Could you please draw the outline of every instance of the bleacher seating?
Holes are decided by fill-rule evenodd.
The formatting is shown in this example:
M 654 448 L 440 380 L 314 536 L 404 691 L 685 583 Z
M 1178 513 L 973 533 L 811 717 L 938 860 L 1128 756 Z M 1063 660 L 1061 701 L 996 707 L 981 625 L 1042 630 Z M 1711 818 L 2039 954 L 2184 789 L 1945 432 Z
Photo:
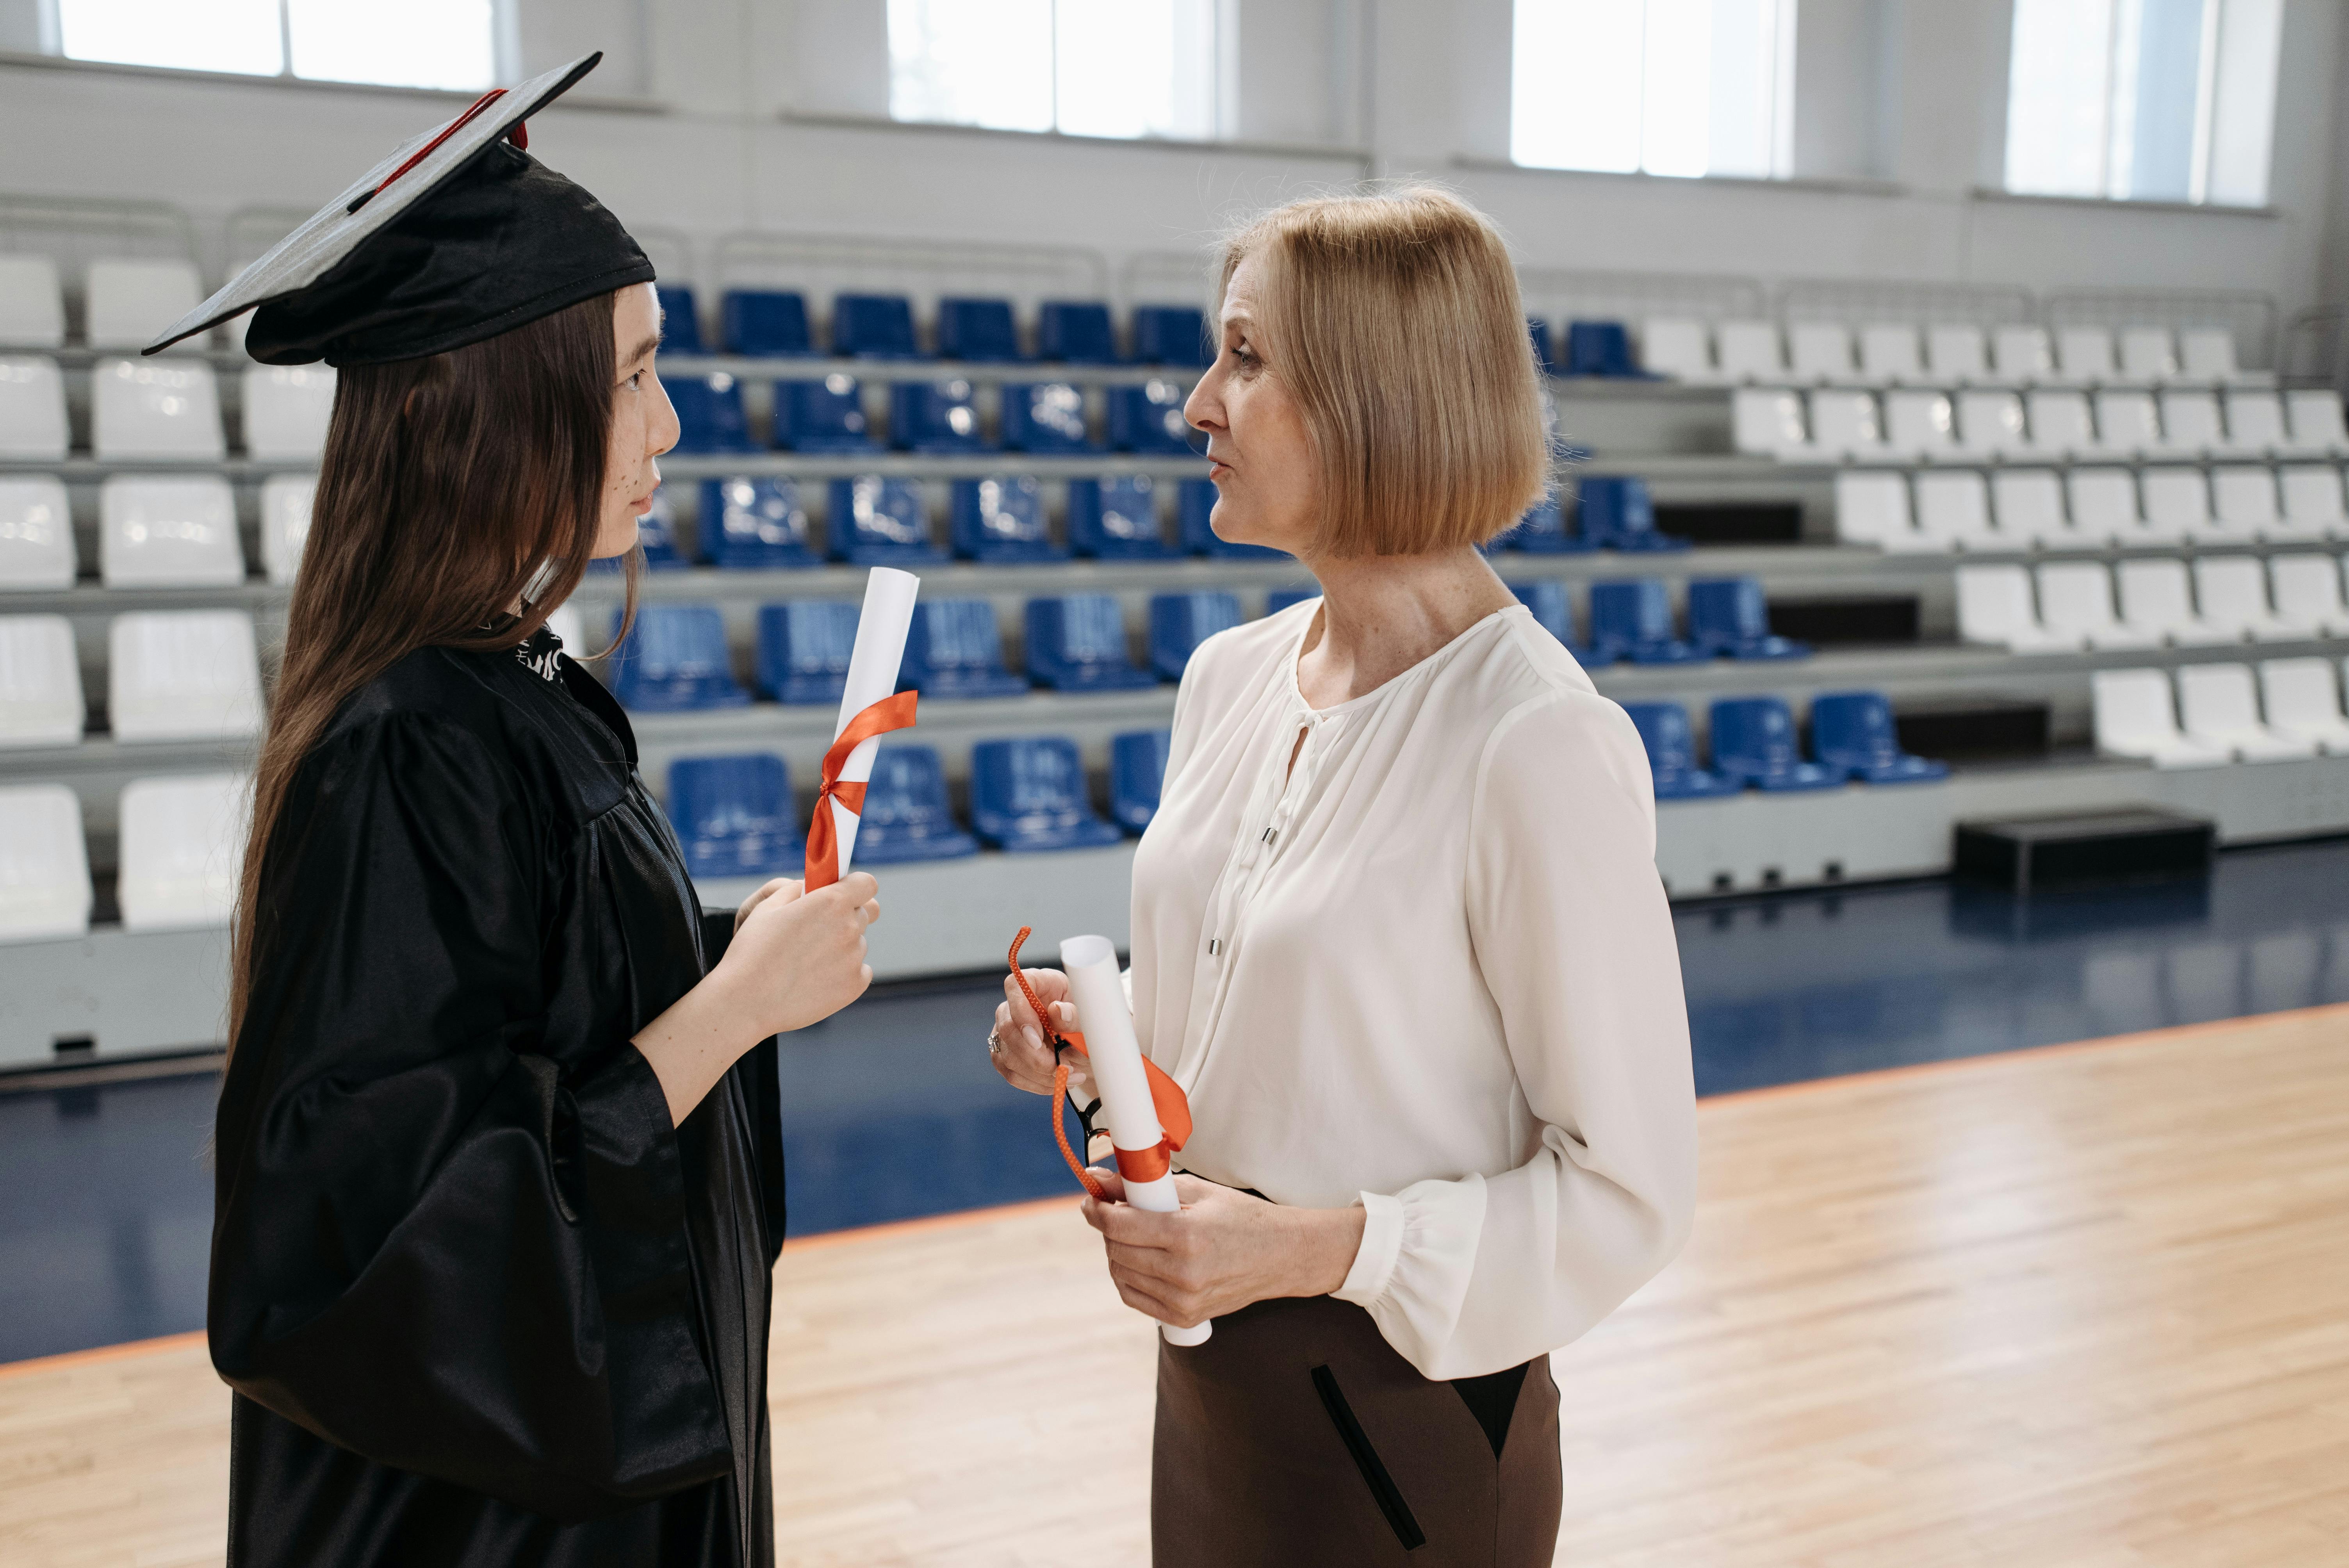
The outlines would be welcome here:
M 2182 374 L 2188 377 L 2221 381 L 2232 379 L 2239 375 L 2233 334 L 2222 328 L 2187 328 L 2178 333 L 2179 360 Z
M 989 450 L 978 414 L 976 384 L 957 377 L 926 382 L 893 382 L 889 387 L 890 437 L 893 447 L 926 454 L 948 455 Z
M 920 356 L 909 299 L 902 295 L 841 294 L 835 298 L 832 321 L 831 350 L 836 356 L 875 358 L 913 358 Z
M 1811 651 L 1808 645 L 1772 634 L 1763 584 L 1757 577 L 1693 580 L 1688 585 L 1689 641 L 1707 654 L 1744 660 L 1782 660 L 1806 657 Z
M 1286 553 L 1268 547 L 1226 541 L 1215 534 L 1210 519 L 1219 495 L 1211 480 L 1200 478 L 1180 480 L 1177 489 L 1178 537 L 1183 552 L 1223 559 L 1283 559 Z
M 1917 327 L 1908 323 L 1878 323 L 1863 326 L 1859 343 L 1861 373 L 1870 380 L 1881 384 L 1919 381 L 1924 373 Z
M 2152 635 L 2157 642 L 2179 646 L 2211 646 L 2240 642 L 2240 633 L 2203 619 L 2195 609 L 2185 562 L 2176 559 L 2123 561 L 2116 567 L 2119 611 L 2124 624 Z
M 55 348 L 64 346 L 66 321 L 59 277 L 54 262 L 44 254 L 0 254 L 0 346 Z
M 2134 474 L 2120 468 L 2082 468 L 2070 470 L 2065 477 L 2074 531 L 2097 545 L 2154 541 L 2144 539 L 2144 526 Z
M 2159 646 L 2159 635 L 2122 623 L 2116 614 L 2111 575 L 2104 565 L 2082 562 L 2048 564 L 2036 570 L 2040 622 L 2046 631 L 2073 647 L 2084 645 L 2095 650 L 2137 649 Z
M 1157 501 L 1157 481 L 1145 475 L 1116 478 L 1072 478 L 1067 483 L 1067 535 L 1072 552 L 1081 557 L 1120 560 L 1169 560 L 1181 553 L 1164 541 Z
M 1765 380 L 1784 377 L 1786 367 L 1783 341 L 1776 323 L 1763 320 L 1735 319 L 1717 323 L 1714 336 L 1718 371 L 1722 377 L 1730 381 Z
M 2337 454 L 2349 449 L 2349 429 L 2344 429 L 2342 396 L 2331 390 L 2295 390 L 2286 393 L 2284 400 L 2292 447 L 2295 450 Z
M 1744 783 L 1697 766 L 1692 731 L 1685 708 L 1677 702 L 1648 701 L 1623 704 L 1640 737 L 1650 762 L 1654 798 L 1659 801 L 1711 798 L 1740 793 Z
M 1554 578 L 1506 583 L 1514 595 L 1529 610 L 1531 619 L 1562 644 L 1586 669 L 1601 667 L 1614 661 L 1612 651 L 1597 650 L 1578 639 L 1566 585 Z
M 59 480 L 48 477 L 0 476 L 0 593 L 67 588 L 72 585 L 78 570 L 77 551 L 67 491 Z
M 2304 532 L 2310 537 L 2339 538 L 2349 534 L 2349 506 L 2345 506 L 2342 471 L 2331 464 L 2296 464 L 2283 467 L 2279 472 L 2282 515 L 2294 525 L 2295 533 Z
M 1939 323 L 1929 325 L 1926 335 L 1927 363 L 1935 378 L 1946 384 L 1961 384 L 1983 380 L 1988 374 L 1986 344 L 1982 327 L 1969 323 Z
M 794 705 L 836 705 L 842 698 L 860 615 L 860 605 L 851 601 L 797 600 L 761 606 L 758 617 L 755 669 L 758 686 L 778 701 Z
M 247 820 L 249 781 L 243 774 L 219 773 L 132 780 L 119 796 L 119 868 L 118 893 L 123 928 L 129 933 L 219 926 L 227 923 L 233 910 Z
M 87 710 L 71 624 L 60 614 L 0 615 L 0 748 L 61 747 L 78 744 L 84 732 Z
M 271 584 L 285 585 L 294 583 L 311 524 L 317 480 L 316 474 L 272 475 L 262 486 L 260 507 L 260 542 L 264 573 Z
M 2349 716 L 2345 717 L 2335 662 L 2320 656 L 2268 661 L 2259 665 L 2263 709 L 2269 725 L 2286 734 L 2315 744 L 2331 756 L 2349 756 Z
M 2201 469 L 2188 468 L 2151 468 L 2140 473 L 2138 483 L 2144 516 L 2141 537 L 2132 541 L 2124 535 L 2124 542 L 2204 542 L 2222 541 L 2229 536 L 2211 515 L 2209 484 Z
M 2016 392 L 2002 390 L 1968 390 L 1958 395 L 1956 410 L 1960 444 L 1969 451 L 1996 454 L 2014 453 L 2027 449 L 2030 444 L 2022 398 Z
M 78 799 L 68 787 L 55 782 L 0 787 L 0 944 L 77 938 L 88 933 L 93 895 Z
M 613 693 L 626 707 L 649 713 L 734 707 L 748 704 L 750 696 L 735 680 L 722 618 L 715 604 L 656 603 L 639 605 L 632 625 L 609 663 Z
M 1679 664 L 1703 661 L 1713 655 L 1676 636 L 1672 613 L 1664 583 L 1651 578 L 1594 583 L 1590 591 L 1591 644 L 1610 658 L 1624 659 L 1635 664 Z
M 2274 472 L 2264 466 L 2229 465 L 2213 468 L 2209 476 L 2212 514 L 2220 531 L 2242 539 L 2274 538 L 2282 527 Z
M 804 295 L 797 291 L 730 290 L 720 298 L 721 339 L 728 352 L 740 356 L 792 357 L 813 354 L 813 339 Z
M 36 356 L 0 356 L 0 459 L 61 461 L 68 451 L 69 431 L 63 380 L 55 360 Z
M 1044 301 L 1040 307 L 1039 335 L 1040 356 L 1045 360 L 1072 364 L 1107 365 L 1116 363 L 1118 356 L 1113 328 L 1108 306 L 1097 302 L 1073 301 Z
M 93 449 L 101 459 L 219 459 L 226 456 L 214 375 L 210 365 L 167 359 L 99 361 L 91 377 Z
M 863 388 L 856 377 L 835 371 L 820 379 L 782 380 L 775 381 L 771 438 L 779 449 L 811 454 L 863 452 L 875 449 L 863 402 Z
M 2061 328 L 2056 335 L 2055 359 L 2064 380 L 2080 383 L 2097 383 L 2112 378 L 2116 371 L 2114 342 L 2110 329 L 2099 326 L 2076 325 Z
M 658 571 L 684 570 L 691 564 L 679 544 L 674 506 L 666 488 L 655 493 L 649 511 L 638 518 L 637 546 L 648 569 Z M 620 571 L 619 560 L 590 561 L 590 570 Z
M 2292 444 L 2284 424 L 2282 403 L 2277 392 L 2269 389 L 2251 390 L 2233 388 L 2226 394 L 2225 404 L 2227 444 L 2237 451 L 2265 453 L 2288 449 Z
M 2349 603 L 2344 603 L 2342 563 L 2333 556 L 2316 553 L 2278 553 L 2268 558 L 2272 603 L 2278 620 L 2298 629 L 2306 636 L 2349 637 Z
M 991 563 L 1031 563 L 1066 560 L 1069 552 L 1050 539 L 1040 486 L 1033 477 L 957 479 L 951 486 L 950 531 L 956 553 L 963 558 Z
M 2229 663 L 2188 665 L 2176 672 L 2182 730 L 2192 739 L 2224 748 L 2244 762 L 2291 760 L 2313 757 L 2320 750 L 2316 741 L 2271 727 L 2261 719 L 2252 670 L 2247 665 Z
M 2169 389 L 2162 391 L 2158 397 L 2162 429 L 2162 446 L 2168 451 L 2182 454 L 2206 454 L 2225 449 L 2229 445 L 2216 395 L 2206 389 Z
M 2157 768 L 2170 769 L 2222 765 L 2230 759 L 2229 749 L 2187 736 L 2178 727 L 2169 673 L 2161 669 L 2097 670 L 2092 676 L 2094 730 L 2097 749 L 2115 755 L 2151 761 Z
M 681 455 L 749 452 L 753 449 L 739 384 L 734 377 L 723 371 L 691 377 L 664 377 L 660 378 L 679 421 L 679 435 L 674 449 Z
M 1644 378 L 1647 374 L 1635 360 L 1628 330 L 1622 323 L 1609 320 L 1581 320 L 1569 323 L 1567 332 L 1562 372 L 1566 376 L 1623 378 Z
M 2175 344 L 2168 328 L 2151 325 L 2125 326 L 2119 336 L 2119 358 L 2121 374 L 2134 380 L 2161 380 L 2174 377 L 2178 371 Z
M 229 585 L 243 583 L 246 574 L 233 494 L 226 480 L 212 476 L 114 476 L 100 485 L 99 554 L 101 580 L 109 587 Z
M 1741 388 L 1733 395 L 1732 422 L 1733 445 L 1737 450 L 1769 456 L 1792 456 L 1805 452 L 1810 445 L 1805 403 L 1800 394 L 1780 388 Z
M 796 807 L 783 760 L 771 753 L 677 758 L 668 767 L 667 810 L 679 841 L 689 874 L 696 878 L 790 876 L 803 870 L 806 841 L 796 826 Z
M 999 387 L 1002 444 L 1009 450 L 1060 455 L 1089 453 L 1100 449 L 1088 432 L 1083 389 L 1072 382 L 1050 381 L 1023 384 L 1009 383 Z
M 109 722 L 115 740 L 131 742 L 246 738 L 259 734 L 263 710 L 254 627 L 251 614 L 232 609 L 129 613 L 114 617 L 109 634 Z
M 1845 542 L 1872 544 L 1893 551 L 1921 547 L 1915 540 L 1908 477 L 1902 473 L 1880 471 L 1843 471 L 1835 477 L 1835 525 L 1837 538 Z
M 1585 546 L 1627 552 L 1670 552 L 1688 549 L 1690 542 L 1659 531 L 1647 480 L 1639 477 L 1586 475 L 1578 485 L 1578 531 Z
M 1948 777 L 1948 764 L 1905 752 L 1899 744 L 1889 700 L 1876 690 L 1820 693 L 1812 702 L 1810 715 L 1814 755 L 1819 766 L 1845 779 L 1879 785 L 1929 782 Z
M 1112 820 L 1136 837 L 1145 831 L 1159 805 L 1171 747 L 1171 729 L 1162 728 L 1117 734 L 1112 738 L 1110 778 Z
M 926 507 L 918 484 L 909 480 L 875 476 L 832 480 L 828 495 L 827 534 L 832 558 L 858 565 L 907 566 L 939 563 L 947 559 L 934 542 Z
M 1685 318 L 1654 317 L 1642 322 L 1640 335 L 1640 362 L 1652 374 L 1699 381 L 1711 379 L 1714 376 L 1709 335 L 1703 323 Z
M 2263 641 L 2305 640 L 2309 629 L 2278 618 L 2269 603 L 2266 571 L 2259 559 L 2249 554 L 2199 558 L 2192 564 L 2197 595 L 2204 618 L 2237 637 Z
M 1537 554 L 1567 553 L 1593 548 L 1592 542 L 1581 534 L 1568 530 L 1558 499 L 1550 493 L 1526 511 L 1518 522 L 1489 542 L 1487 551 L 1507 550 Z
M 1025 610 L 1025 651 L 1028 674 L 1039 685 L 1063 691 L 1102 691 L 1140 689 L 1157 685 L 1158 676 L 1132 664 L 1125 628 L 1117 599 L 1103 593 L 1030 598 Z
M 1178 366 L 1206 366 L 1216 356 L 1204 312 L 1192 306 L 1136 305 L 1132 312 L 1134 362 Z
M 713 565 L 730 569 L 752 570 L 813 567 L 822 562 L 813 539 L 812 520 L 794 480 L 786 478 L 739 476 L 702 481 L 696 539 L 703 556 Z
M 1208 637 L 1240 624 L 1242 618 L 1237 596 L 1227 592 L 1198 591 L 1153 595 L 1149 607 L 1149 648 L 1153 667 L 1165 679 L 1179 682 L 1193 653 Z
M 2097 446 L 2088 396 L 2075 389 L 2034 389 L 2026 396 L 2026 418 L 2029 449 L 2053 457 L 2093 451 Z
M 1880 455 L 1886 449 L 1878 401 L 1873 393 L 1855 390 L 1823 390 L 1813 393 L 1809 399 L 1809 425 L 1812 446 L 1819 456 L 1839 459 Z
M 695 291 L 688 286 L 661 284 L 656 290 L 658 303 L 663 314 L 663 346 L 670 352 L 684 355 L 698 355 L 704 351 Z
M 928 699 L 968 699 L 1015 696 L 1029 691 L 1029 681 L 1007 670 L 1000 634 L 993 605 L 985 599 L 942 599 L 916 603 L 901 669 L 901 685 L 912 686 Z
M 2004 646 L 2017 653 L 2040 653 L 2078 649 L 2082 640 L 2050 632 L 2041 624 L 2034 601 L 2032 573 L 2024 566 L 2005 564 L 1978 565 L 1961 565 L 1955 573 L 1960 637 L 1966 643 Z
M 1916 476 L 1914 486 L 1918 541 L 1942 551 L 2013 549 L 2013 542 L 1999 539 L 1992 531 L 1986 479 L 1979 470 L 1934 470 Z
M 244 449 L 252 458 L 266 460 L 315 459 L 324 449 L 335 397 L 337 373 L 324 366 L 254 366 L 243 371 L 242 398 Z
M 1709 722 L 1711 760 L 1714 773 L 1770 792 L 1787 792 L 1837 788 L 1845 781 L 1838 772 L 1798 758 L 1792 712 L 1783 698 L 1764 696 L 1719 699 L 1711 704 Z
M 2154 394 L 2142 389 L 2106 389 L 2097 391 L 2093 397 L 2098 448 L 2109 453 L 2147 456 L 2160 451 L 2164 443 Z
M 194 265 L 183 260 L 108 259 L 91 261 L 85 277 L 86 342 L 95 349 L 139 349 L 196 307 L 204 295 Z M 201 339 L 181 348 L 202 346 Z
M 1022 358 L 1016 320 L 1009 301 L 998 298 L 948 297 L 938 300 L 936 346 L 940 357 L 974 362 L 1016 362 Z
M 1992 336 L 1992 363 L 1998 376 L 2013 385 L 2028 385 L 2049 378 L 2054 369 L 2054 348 L 2045 328 L 2037 325 L 2009 325 L 1995 327 Z
M 978 853 L 978 841 L 955 820 L 949 802 L 944 769 L 936 750 L 925 745 L 884 745 L 877 748 L 854 846 L 854 864 L 887 864 L 959 858 Z
M 2035 547 L 2052 552 L 2099 548 L 2104 542 L 2073 527 L 2064 511 L 2061 479 L 2054 469 L 2002 469 L 1990 478 L 1992 510 L 1999 536 L 2013 548 Z
M 1075 742 L 1056 735 L 980 741 L 971 750 L 971 793 L 973 826 L 983 841 L 1009 852 L 1031 852 L 1107 846 L 1120 841 L 1122 830 L 1096 814 L 1090 799 L 1085 774 Z
M 1180 383 L 1154 378 L 1143 384 L 1112 387 L 1106 389 L 1109 444 L 1114 450 L 1144 454 L 1185 455 L 1195 451 L 1194 441 L 1204 447 L 1205 434 L 1194 430 L 1182 415 L 1188 392 Z
M 1909 389 L 1889 391 L 1882 397 L 1883 443 L 1892 452 L 1909 459 L 1950 454 L 1957 446 L 1955 421 L 1951 397 L 1940 391 Z M 1867 396 L 1846 394 L 1844 397 Z

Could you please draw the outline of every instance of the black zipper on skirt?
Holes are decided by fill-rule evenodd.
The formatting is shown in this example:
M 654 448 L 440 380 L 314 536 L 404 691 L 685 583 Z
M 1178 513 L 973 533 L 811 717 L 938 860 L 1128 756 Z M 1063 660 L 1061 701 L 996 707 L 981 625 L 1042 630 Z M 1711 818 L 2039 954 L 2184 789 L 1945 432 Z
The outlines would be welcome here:
M 1312 1367 L 1311 1377 L 1322 1402 L 1379 1508 L 1406 1552 L 1423 1545 L 1426 1539 L 1408 1504 L 1371 1443 L 1328 1366 Z

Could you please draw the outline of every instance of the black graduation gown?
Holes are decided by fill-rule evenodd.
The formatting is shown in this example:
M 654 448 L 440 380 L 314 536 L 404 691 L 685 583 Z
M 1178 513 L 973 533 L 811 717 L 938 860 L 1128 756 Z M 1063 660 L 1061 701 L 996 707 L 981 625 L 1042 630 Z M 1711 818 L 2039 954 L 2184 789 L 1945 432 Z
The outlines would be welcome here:
M 618 706 L 544 634 L 513 655 L 420 650 L 354 695 L 299 771 L 264 861 L 260 961 L 220 1105 L 208 1332 L 214 1366 L 233 1388 L 230 1568 L 454 1564 L 770 1564 L 773 1551 L 765 1384 L 769 1278 L 784 1224 L 771 1041 L 749 1055 L 673 1130 L 659 1083 L 629 1038 L 704 975 L 698 904 L 670 828 L 636 776 L 634 737 Z

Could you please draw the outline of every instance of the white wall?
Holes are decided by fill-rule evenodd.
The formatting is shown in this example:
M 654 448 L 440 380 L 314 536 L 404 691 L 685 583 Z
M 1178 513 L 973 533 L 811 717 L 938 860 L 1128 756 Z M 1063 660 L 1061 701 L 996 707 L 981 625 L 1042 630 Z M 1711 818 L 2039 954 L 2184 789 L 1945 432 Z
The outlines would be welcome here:
M 1534 264 L 1752 273 L 1765 277 L 1870 276 L 2068 285 L 2212 286 L 2269 290 L 2289 310 L 2333 293 L 2349 247 L 2338 219 L 2345 32 L 2340 0 L 2287 0 L 2271 215 L 1982 198 L 2002 168 L 2007 0 L 1804 0 L 1798 70 L 1799 170 L 1820 178 L 1778 185 L 1508 170 L 1510 0 L 1236 0 L 1238 147 L 1207 149 L 860 124 L 886 110 L 885 45 L 878 0 L 521 0 L 525 68 L 600 44 L 611 57 L 576 97 L 607 102 L 551 111 L 533 126 L 533 151 L 593 189 L 628 222 L 683 231 L 703 246 L 742 228 L 1055 242 L 1126 253 L 1196 246 L 1238 211 L 1375 174 L 1443 179 L 1487 208 Z M 445 96 L 57 66 L 0 58 L 0 191 L 166 199 L 194 212 L 209 235 L 234 209 L 315 207 L 399 139 L 448 112 Z M 0 44 L 16 38 L 32 0 L 0 0 Z M 1573 62 L 1559 61 L 1557 81 L 1570 91 Z

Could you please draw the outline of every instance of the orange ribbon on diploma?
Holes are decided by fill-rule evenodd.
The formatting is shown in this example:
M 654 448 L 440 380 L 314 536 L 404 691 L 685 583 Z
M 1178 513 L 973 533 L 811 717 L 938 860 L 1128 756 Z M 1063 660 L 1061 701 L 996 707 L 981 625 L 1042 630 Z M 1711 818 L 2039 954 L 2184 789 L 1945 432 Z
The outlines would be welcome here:
M 1173 1153 L 1180 1150 L 1191 1134 L 1194 1123 L 1185 1090 L 1162 1069 L 1146 1057 L 1141 1059 L 1163 1136 L 1155 1147 L 1132 1150 L 1112 1147 L 1121 1177 L 1134 1182 L 1153 1181 L 1169 1173 Z M 1082 1057 L 1089 1055 L 1081 1032 L 1055 1030 L 1047 1011 L 1026 979 L 1019 954 L 1032 930 L 1023 925 L 1009 948 L 1009 962 L 1012 975 L 1057 1057 L 1063 1045 Z M 1090 1195 L 1099 1201 L 1107 1201 L 1107 1193 L 1074 1151 L 1066 1136 L 1062 1115 L 1070 1070 L 1065 1059 L 1056 1065 L 1051 1107 L 1053 1133 L 1063 1158 Z
M 809 892 L 835 883 L 841 876 L 837 829 L 832 806 L 834 802 L 852 814 L 861 816 L 868 787 L 867 782 L 843 780 L 841 776 L 851 754 L 863 741 L 915 726 L 918 693 L 905 690 L 874 703 L 860 711 L 841 732 L 823 758 L 818 799 L 807 838 L 804 888 Z

